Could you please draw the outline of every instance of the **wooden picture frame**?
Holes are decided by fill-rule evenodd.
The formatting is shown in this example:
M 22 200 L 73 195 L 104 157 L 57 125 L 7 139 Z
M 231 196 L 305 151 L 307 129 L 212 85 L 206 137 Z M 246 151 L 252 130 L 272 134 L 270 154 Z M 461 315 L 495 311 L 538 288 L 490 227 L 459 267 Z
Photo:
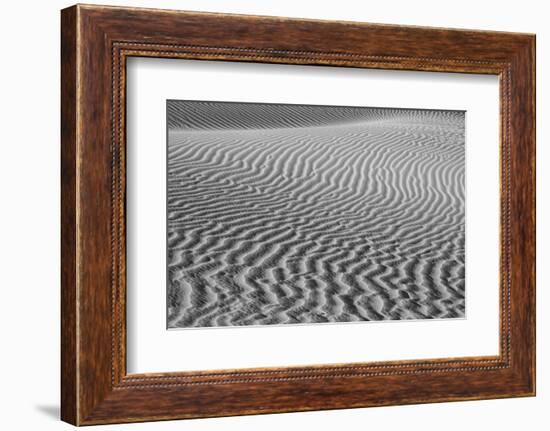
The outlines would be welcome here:
M 82 425 L 330 409 L 527 396 L 535 395 L 535 35 L 526 34 L 322 21 L 129 8 L 78 5 L 62 10 L 61 41 L 62 237 L 61 418 L 68 423 Z M 363 68 L 491 74 L 500 76 L 501 197 L 500 328 L 500 352 L 499 356 L 236 370 L 145 374 L 126 374 L 125 196 L 125 64 L 130 56 L 334 66 Z

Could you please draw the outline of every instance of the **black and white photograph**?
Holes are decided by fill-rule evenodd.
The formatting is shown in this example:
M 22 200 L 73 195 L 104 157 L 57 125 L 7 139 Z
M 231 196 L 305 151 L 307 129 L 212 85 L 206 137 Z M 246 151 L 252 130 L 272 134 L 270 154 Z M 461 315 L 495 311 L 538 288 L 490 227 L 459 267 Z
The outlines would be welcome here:
M 322 2 L 287 0 L 111 0 L 87 2 L 3 2 L 2 133 L 1 287 L 2 369 L 0 430 L 58 431 L 94 426 L 99 431 L 329 431 L 373 429 L 387 431 L 549 430 L 550 408 L 550 285 L 550 197 L 550 67 L 550 29 L 545 1 L 514 2 L 467 0 L 445 4 L 437 0 L 360 2 L 353 0 Z
M 189 328 L 466 318 L 465 253 L 465 111 L 451 110 L 173 100 L 167 100 L 167 328 Z

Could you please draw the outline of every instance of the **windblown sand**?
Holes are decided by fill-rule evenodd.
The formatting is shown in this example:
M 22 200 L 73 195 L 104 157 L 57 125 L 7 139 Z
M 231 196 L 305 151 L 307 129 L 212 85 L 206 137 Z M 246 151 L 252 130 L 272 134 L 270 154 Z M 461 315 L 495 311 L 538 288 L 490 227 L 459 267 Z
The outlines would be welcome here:
M 168 327 L 174 328 L 447 318 L 465 317 L 465 113 L 454 111 L 208 102 L 167 101 L 168 142 L 168 211 L 167 215 Z

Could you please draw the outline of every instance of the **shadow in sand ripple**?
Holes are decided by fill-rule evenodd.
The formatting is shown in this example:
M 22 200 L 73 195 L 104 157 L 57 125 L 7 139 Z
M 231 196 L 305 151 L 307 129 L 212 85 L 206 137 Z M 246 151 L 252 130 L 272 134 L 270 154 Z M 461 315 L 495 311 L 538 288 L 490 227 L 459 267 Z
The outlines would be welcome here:
M 185 101 L 167 101 L 168 147 L 167 214 L 168 328 L 177 328 L 447 318 L 463 318 L 465 310 L 465 113 L 458 111 Z

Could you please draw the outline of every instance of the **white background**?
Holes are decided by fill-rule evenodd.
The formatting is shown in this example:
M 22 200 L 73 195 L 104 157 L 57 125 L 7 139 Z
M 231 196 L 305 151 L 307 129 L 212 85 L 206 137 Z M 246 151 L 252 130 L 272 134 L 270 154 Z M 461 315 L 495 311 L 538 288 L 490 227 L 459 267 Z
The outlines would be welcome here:
M 0 231 L 0 275 L 3 297 L 0 311 L 2 342 L 0 395 L 2 408 L 0 427 L 11 430 L 60 430 L 72 428 L 58 421 L 59 377 L 59 25 L 59 10 L 70 2 L 53 0 L 49 1 L 6 2 L 3 6 L 0 21 L 3 42 L 0 87 L 1 124 L 0 169 L 0 191 L 2 199 Z M 537 239 L 538 257 L 538 397 L 530 398 L 288 414 L 100 427 L 95 429 L 194 430 L 362 429 L 453 430 L 481 429 L 515 430 L 522 429 L 545 430 L 550 422 L 550 328 L 550 298 L 545 290 L 550 274 L 544 263 L 550 259 L 550 232 L 543 220 L 550 218 L 550 171 L 542 168 L 550 164 L 550 151 L 547 145 L 550 127 L 544 120 L 550 118 L 550 72 L 549 68 L 550 32 L 545 2 L 532 0 L 486 2 L 463 0 L 451 4 L 439 1 L 402 1 L 362 2 L 347 0 L 321 2 L 290 0 L 237 1 L 229 0 L 166 1 L 140 0 L 112 2 L 105 0 L 101 3 L 166 8 L 365 21 L 385 23 L 532 32 L 537 32 L 537 82 L 538 194 L 537 201 L 538 235 Z
M 127 82 L 128 131 L 127 154 L 128 196 L 127 200 L 128 372 L 133 373 L 316 364 L 325 364 L 467 356 L 489 356 L 498 354 L 499 256 L 499 84 L 497 76 L 464 74 L 369 70 L 342 68 L 213 62 L 166 59 L 135 58 L 129 60 Z M 255 327 L 166 330 L 166 131 L 166 99 L 218 100 L 248 102 L 293 103 L 466 110 L 466 319 L 371 322 L 315 325 L 278 325 Z

